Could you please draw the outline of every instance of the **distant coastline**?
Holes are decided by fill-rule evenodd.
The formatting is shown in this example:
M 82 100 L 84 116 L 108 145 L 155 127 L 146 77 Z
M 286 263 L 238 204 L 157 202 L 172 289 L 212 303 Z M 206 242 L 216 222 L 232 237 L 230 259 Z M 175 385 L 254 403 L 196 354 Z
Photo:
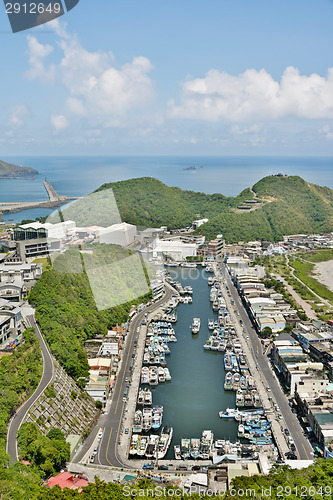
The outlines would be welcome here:
M 35 178 L 32 176 L 40 174 L 39 172 L 33 168 L 21 166 L 10 163 L 0 160 L 0 179 L 19 179 L 32 180 Z

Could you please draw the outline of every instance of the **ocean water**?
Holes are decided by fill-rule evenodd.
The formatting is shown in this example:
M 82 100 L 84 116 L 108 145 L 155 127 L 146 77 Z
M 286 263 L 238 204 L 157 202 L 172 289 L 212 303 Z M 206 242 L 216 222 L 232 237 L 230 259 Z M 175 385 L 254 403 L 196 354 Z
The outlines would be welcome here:
M 170 186 L 177 186 L 184 189 L 209 193 L 219 192 L 227 196 L 235 196 L 247 187 L 251 186 L 264 176 L 281 172 L 290 175 L 298 175 L 310 182 L 327 186 L 333 189 L 333 157 L 248 157 L 242 156 L 224 157 L 202 156 L 195 157 L 187 156 L 104 156 L 89 157 L 67 156 L 65 157 L 3 157 L 2 160 L 34 168 L 40 173 L 34 180 L 0 179 L 0 201 L 38 201 L 47 199 L 42 181 L 46 178 L 50 180 L 58 194 L 70 196 L 83 196 L 91 192 L 104 183 L 146 176 L 155 177 Z M 52 211 L 48 209 L 33 209 L 18 213 L 5 215 L 4 220 L 11 219 L 15 221 L 46 215 Z M 190 166 L 196 168 L 191 170 L 185 169 Z
M 172 426 L 174 430 L 172 442 L 166 458 L 174 460 L 174 444 L 180 444 L 181 438 L 201 438 L 202 430 L 212 430 L 216 439 L 227 439 L 233 441 L 237 441 L 237 422 L 233 419 L 220 419 L 218 412 L 227 408 L 235 408 L 235 391 L 224 391 L 224 355 L 220 352 L 204 351 L 203 346 L 210 334 L 208 327 L 208 319 L 217 319 L 217 314 L 213 312 L 209 299 L 210 291 L 207 281 L 207 275 L 200 267 L 196 269 L 176 268 L 169 268 L 170 276 L 184 285 L 190 285 L 193 289 L 193 304 L 179 304 L 176 311 L 178 319 L 177 323 L 173 324 L 177 339 L 177 343 L 169 343 L 171 354 L 165 358 L 172 378 L 171 382 L 158 384 L 153 390 L 153 404 L 163 405 L 164 409 L 162 425 Z M 192 335 L 190 327 L 194 317 L 201 317 L 201 327 L 198 335 Z

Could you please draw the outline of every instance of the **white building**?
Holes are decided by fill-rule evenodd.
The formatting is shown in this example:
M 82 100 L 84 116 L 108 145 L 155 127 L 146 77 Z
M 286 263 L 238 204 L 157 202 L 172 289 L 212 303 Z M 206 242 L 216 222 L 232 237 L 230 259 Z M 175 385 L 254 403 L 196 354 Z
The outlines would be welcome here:
M 177 261 L 186 260 L 187 257 L 193 257 L 197 255 L 197 245 L 194 243 L 184 243 L 178 240 L 164 240 L 156 239 L 153 243 L 153 258 L 160 258 L 163 256 L 169 257 Z
M 48 238 L 62 239 L 67 236 L 68 231 L 76 227 L 76 223 L 70 220 L 68 221 L 60 222 L 55 224 L 35 222 L 22 225 L 18 226 L 22 229 L 29 231 L 30 229 L 35 230 L 39 230 L 44 229 L 46 232 Z
M 106 228 L 101 227 L 96 230 L 96 236 L 100 243 L 115 244 L 125 247 L 129 246 L 134 243 L 135 238 L 137 233 L 137 229 L 135 225 L 128 224 L 124 222 L 123 223 L 117 224 L 112 225 Z

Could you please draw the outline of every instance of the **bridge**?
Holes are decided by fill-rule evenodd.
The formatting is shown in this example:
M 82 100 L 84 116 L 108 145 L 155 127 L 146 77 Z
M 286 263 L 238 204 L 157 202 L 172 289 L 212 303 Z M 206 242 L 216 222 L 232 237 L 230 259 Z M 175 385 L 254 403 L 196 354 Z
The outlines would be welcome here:
M 23 210 L 37 208 L 55 208 L 61 205 L 66 203 L 71 200 L 76 199 L 75 197 L 70 197 L 58 195 L 50 182 L 46 178 L 43 183 L 48 195 L 49 199 L 44 201 L 30 202 L 0 202 L 0 222 L 2 219 L 2 214 L 13 213 L 19 212 Z

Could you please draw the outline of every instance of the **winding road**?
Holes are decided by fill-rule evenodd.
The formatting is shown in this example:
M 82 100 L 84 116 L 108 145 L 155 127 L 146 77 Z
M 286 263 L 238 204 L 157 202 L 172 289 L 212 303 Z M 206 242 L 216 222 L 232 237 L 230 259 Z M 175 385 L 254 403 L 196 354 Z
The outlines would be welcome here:
M 26 316 L 26 322 L 29 327 L 35 328 L 35 332 L 40 341 L 43 363 L 43 373 L 41 379 L 37 388 L 27 401 L 23 404 L 11 419 L 7 434 L 7 440 L 6 451 L 11 457 L 11 463 L 18 461 L 17 438 L 17 433 L 21 425 L 24 421 L 29 410 L 52 380 L 54 367 L 53 360 L 37 323 L 36 322 L 33 314 Z

